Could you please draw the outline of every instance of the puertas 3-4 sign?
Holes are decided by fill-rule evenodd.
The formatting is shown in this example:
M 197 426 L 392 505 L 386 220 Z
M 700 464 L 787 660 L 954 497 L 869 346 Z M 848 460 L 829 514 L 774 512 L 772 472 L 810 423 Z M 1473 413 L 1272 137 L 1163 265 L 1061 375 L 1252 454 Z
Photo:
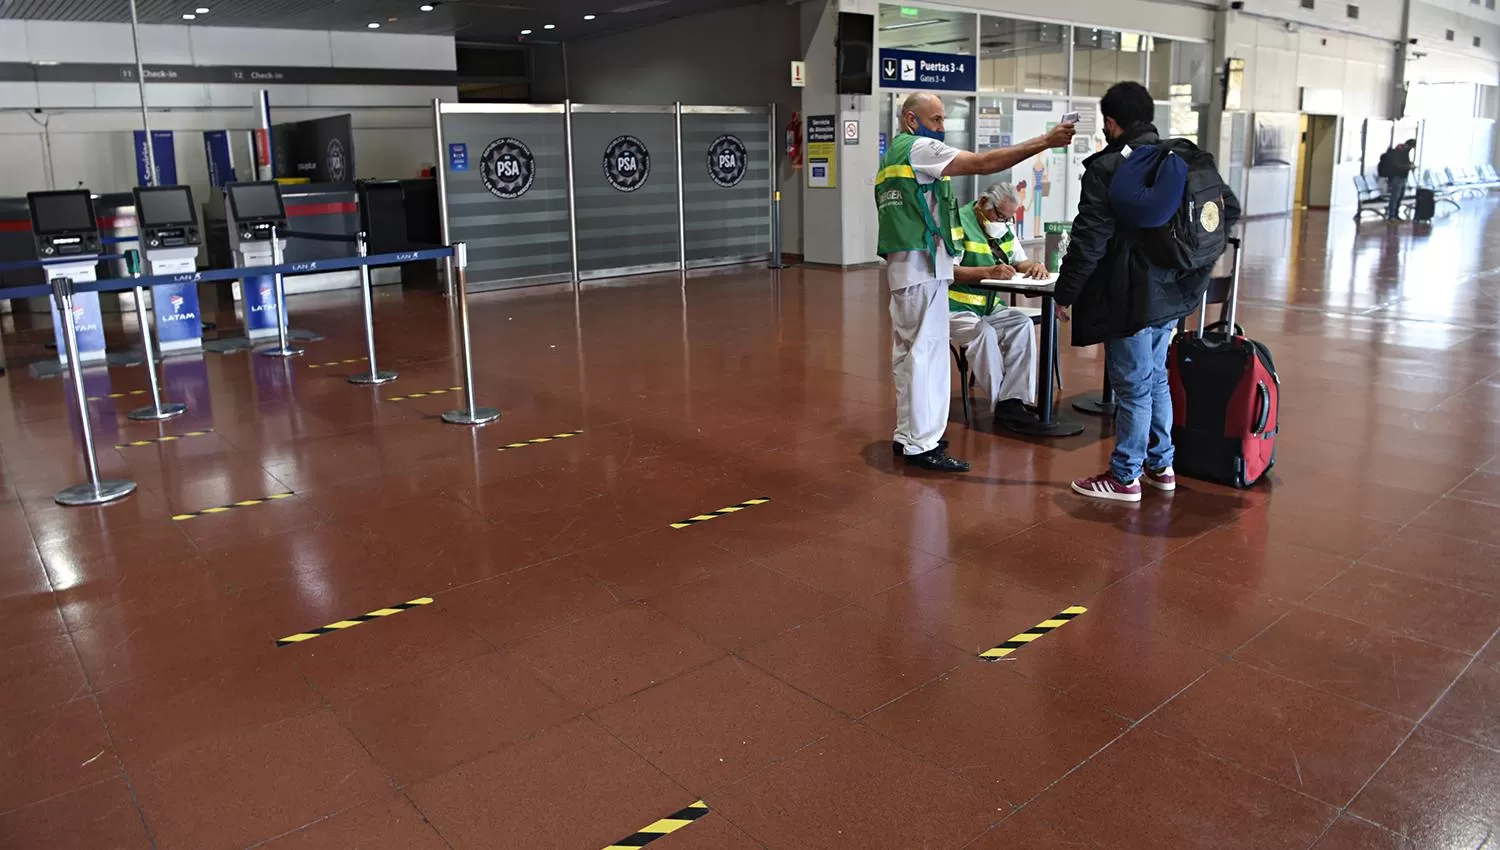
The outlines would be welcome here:
M 972 91 L 976 88 L 976 68 L 973 56 L 885 48 L 880 50 L 879 68 L 881 83 L 884 87 L 923 90 Z

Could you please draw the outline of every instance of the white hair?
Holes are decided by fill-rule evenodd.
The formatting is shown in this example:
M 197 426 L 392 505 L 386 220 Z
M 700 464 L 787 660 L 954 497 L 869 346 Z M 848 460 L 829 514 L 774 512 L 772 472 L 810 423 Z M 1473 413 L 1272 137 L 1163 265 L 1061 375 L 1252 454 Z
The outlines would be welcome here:
M 1014 185 L 1008 182 L 1000 182 L 992 185 L 983 192 L 981 197 L 988 201 L 990 206 L 998 208 L 1002 201 L 1009 201 L 1019 204 L 1019 194 Z

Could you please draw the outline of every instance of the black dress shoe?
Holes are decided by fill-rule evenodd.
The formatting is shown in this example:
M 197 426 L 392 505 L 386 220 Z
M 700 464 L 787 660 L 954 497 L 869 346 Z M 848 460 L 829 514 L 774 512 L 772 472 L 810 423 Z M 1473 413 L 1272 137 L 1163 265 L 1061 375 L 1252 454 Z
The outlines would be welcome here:
M 948 456 L 943 448 L 940 447 L 926 453 L 915 455 L 904 455 L 905 464 L 936 472 L 953 473 L 965 473 L 970 471 L 970 464 L 965 461 Z
M 892 446 L 894 455 L 904 455 L 904 447 L 900 442 L 893 441 Z M 940 439 L 937 448 L 941 450 L 946 449 L 949 445 L 949 441 L 946 439 Z

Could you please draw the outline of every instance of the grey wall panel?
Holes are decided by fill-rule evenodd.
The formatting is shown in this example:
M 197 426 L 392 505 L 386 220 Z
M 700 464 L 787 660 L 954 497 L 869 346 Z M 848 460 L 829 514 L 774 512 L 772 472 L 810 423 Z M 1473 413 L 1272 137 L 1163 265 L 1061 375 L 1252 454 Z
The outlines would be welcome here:
M 646 266 L 675 265 L 678 258 L 675 117 L 666 114 L 586 113 L 573 115 L 576 206 L 580 271 L 589 273 Z M 640 140 L 649 155 L 649 170 L 643 183 L 632 191 L 622 191 L 611 184 L 605 161 L 610 144 L 624 135 Z M 618 177 L 620 164 L 617 156 L 613 164 Z
M 683 116 L 684 205 L 688 263 L 769 254 L 769 229 L 770 157 L 767 119 L 764 115 L 687 114 Z M 741 149 L 743 153 L 743 173 L 723 159 L 727 152 L 737 157 Z M 719 185 L 724 182 L 736 175 L 739 181 L 731 186 Z
M 501 114 L 451 114 L 442 116 L 445 145 L 467 145 L 467 170 L 455 171 L 448 151 L 443 151 L 451 239 L 469 244 L 469 271 L 476 284 L 503 282 L 524 285 L 538 278 L 565 279 L 571 277 L 564 119 L 561 115 Z M 483 152 L 502 137 L 520 140 L 532 154 L 533 172 L 530 188 L 515 198 L 499 197 L 485 185 L 486 164 Z

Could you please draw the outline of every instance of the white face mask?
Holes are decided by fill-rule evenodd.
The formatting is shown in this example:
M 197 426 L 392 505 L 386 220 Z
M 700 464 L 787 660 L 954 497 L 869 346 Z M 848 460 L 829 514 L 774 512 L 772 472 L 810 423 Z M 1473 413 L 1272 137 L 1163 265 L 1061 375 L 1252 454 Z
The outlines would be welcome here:
M 984 226 L 986 234 L 992 238 L 999 239 L 1006 235 L 1010 228 L 1005 223 L 993 221 L 987 221 Z

